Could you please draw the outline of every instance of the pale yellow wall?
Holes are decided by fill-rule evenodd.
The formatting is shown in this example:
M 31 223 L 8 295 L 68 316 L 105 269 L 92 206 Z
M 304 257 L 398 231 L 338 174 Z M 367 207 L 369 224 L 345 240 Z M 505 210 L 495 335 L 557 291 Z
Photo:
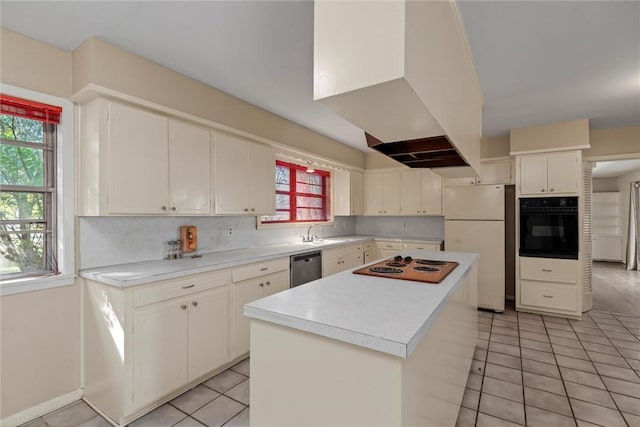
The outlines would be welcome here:
M 594 130 L 590 131 L 590 140 L 591 148 L 583 150 L 583 158 L 606 156 L 624 156 L 635 155 L 640 156 L 640 127 L 625 127 L 623 128 L 618 128 Z
M 618 182 L 617 178 L 594 178 L 592 181 L 592 189 L 593 193 L 602 192 L 615 192 L 619 191 L 618 186 Z
M 33 292 L 0 297 L 0 420 L 4 418 L 79 389 L 80 385 L 80 310 L 79 285 L 74 285 Z
M 508 157 L 510 154 L 510 138 L 508 134 L 503 136 L 496 137 L 490 138 L 482 138 L 480 148 L 480 155 L 481 159 L 485 159 L 503 157 Z
M 404 165 L 392 159 L 391 158 L 376 151 L 372 151 L 366 155 L 366 170 L 375 169 L 392 168 L 403 167 Z
M 68 98 L 71 94 L 71 54 L 41 42 L 23 36 L 14 32 L 1 28 L 0 33 L 0 82 L 64 98 Z
M 365 168 L 365 154 L 269 112 L 240 100 L 214 88 L 205 85 L 169 69 L 96 39 L 92 38 L 81 44 L 73 53 L 73 93 L 91 83 L 186 113 L 209 120 L 262 137 L 360 168 Z
M 566 149 L 573 149 L 588 148 L 589 144 L 589 134 L 588 119 L 580 120 L 552 124 L 511 130 L 510 135 L 510 151 L 512 155 L 519 153 L 523 153 L 537 151 L 552 151 Z

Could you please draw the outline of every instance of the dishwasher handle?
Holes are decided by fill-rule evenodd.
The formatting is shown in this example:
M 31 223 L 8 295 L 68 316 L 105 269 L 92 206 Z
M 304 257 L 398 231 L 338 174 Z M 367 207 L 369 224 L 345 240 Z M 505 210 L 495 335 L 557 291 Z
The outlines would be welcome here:
M 320 251 L 317 251 L 313 252 L 297 255 L 291 257 L 293 262 L 300 262 L 298 261 L 311 262 L 314 258 L 318 258 L 322 255 Z

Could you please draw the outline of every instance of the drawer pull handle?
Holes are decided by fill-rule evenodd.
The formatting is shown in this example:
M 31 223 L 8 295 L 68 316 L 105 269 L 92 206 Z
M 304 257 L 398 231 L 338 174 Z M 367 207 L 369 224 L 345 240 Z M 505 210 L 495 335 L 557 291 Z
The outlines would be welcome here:
M 267 281 L 266 284 L 268 287 L 270 285 L 270 281 Z
M 259 285 L 260 287 L 264 287 L 264 283 L 260 283 Z
M 390 245 L 386 245 L 387 248 L 391 248 L 394 246 Z
M 193 301 L 192 304 L 195 308 L 198 304 L 198 302 L 197 301 Z
M 259 270 L 261 271 L 267 271 L 268 269 L 268 267 L 264 267 Z
M 187 289 L 192 288 L 196 285 L 192 284 L 191 285 L 183 286 L 182 289 Z
M 187 306 L 186 304 L 182 304 L 181 307 L 181 309 L 186 310 Z
M 542 269 L 543 272 L 552 272 L 552 270 L 550 269 Z
M 546 298 L 553 298 L 553 296 L 551 295 L 547 295 L 543 294 L 543 297 Z

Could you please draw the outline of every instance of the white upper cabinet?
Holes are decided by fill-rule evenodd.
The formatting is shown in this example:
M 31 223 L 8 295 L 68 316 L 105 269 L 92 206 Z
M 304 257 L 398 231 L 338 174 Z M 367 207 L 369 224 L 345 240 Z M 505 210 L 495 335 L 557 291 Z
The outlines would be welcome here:
M 510 159 L 505 161 L 487 162 L 480 163 L 479 174 L 480 176 L 476 178 L 476 184 L 512 184 L 511 163 Z
M 109 213 L 120 214 L 159 214 L 166 213 L 168 209 L 168 141 L 167 134 L 168 118 L 135 108 L 115 103 L 109 103 L 108 121 L 109 137 L 109 186 L 107 202 Z
M 385 173 L 369 173 L 365 174 L 364 185 L 365 189 L 364 206 L 364 215 L 400 215 L 400 172 L 387 172 Z
M 333 211 L 334 215 L 351 215 L 350 202 L 350 175 L 348 171 L 344 170 L 333 170 L 331 173 L 332 186 L 333 190 Z
M 169 208 L 171 213 L 184 214 L 210 214 L 211 182 L 211 157 L 212 153 L 211 140 L 211 134 L 209 130 L 178 121 L 169 120 Z
M 554 153 L 519 156 L 519 186 L 520 194 L 538 194 L 571 193 L 575 194 L 579 192 L 581 177 L 581 163 L 579 151 L 567 151 Z
M 351 215 L 364 215 L 364 173 L 359 171 L 350 171 L 350 208 Z
M 442 178 L 438 175 L 428 169 L 416 169 L 401 172 L 400 199 L 400 211 L 401 215 L 441 215 L 442 211 L 442 205 L 441 201 L 442 193 Z
M 215 214 L 247 214 L 252 215 L 273 214 L 275 210 L 275 156 L 272 148 L 262 144 L 254 143 L 238 137 L 220 133 L 216 133 L 214 146 L 215 200 Z
M 80 127 L 80 137 L 78 143 L 78 214 L 87 216 L 98 215 L 190 215 L 209 214 L 211 202 L 211 141 L 209 130 L 162 116 L 139 108 L 101 99 L 97 99 L 79 107 Z

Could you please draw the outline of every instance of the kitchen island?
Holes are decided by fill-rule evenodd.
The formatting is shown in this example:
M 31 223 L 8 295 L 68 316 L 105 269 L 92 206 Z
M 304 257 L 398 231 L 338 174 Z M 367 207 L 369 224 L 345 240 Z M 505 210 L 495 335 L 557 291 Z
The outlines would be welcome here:
M 458 262 L 459 266 L 438 284 L 356 275 L 348 270 L 248 304 L 243 313 L 251 319 L 251 425 L 301 426 L 306 425 L 340 426 L 353 425 L 455 425 L 476 342 L 477 278 L 478 254 L 444 252 L 406 252 L 412 257 Z

